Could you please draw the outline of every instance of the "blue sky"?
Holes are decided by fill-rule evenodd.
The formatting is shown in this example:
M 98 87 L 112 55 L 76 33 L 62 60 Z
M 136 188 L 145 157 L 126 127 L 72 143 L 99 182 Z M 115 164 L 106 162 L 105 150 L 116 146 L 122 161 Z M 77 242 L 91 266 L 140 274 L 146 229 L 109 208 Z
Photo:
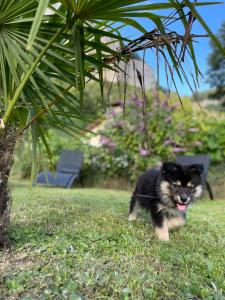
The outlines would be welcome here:
M 199 8 L 198 7 L 198 11 L 203 18 L 214 33 L 217 33 L 223 22 L 225 22 L 225 4 L 207 6 Z M 207 63 L 207 59 L 211 51 L 209 38 L 200 38 L 196 44 L 195 42 L 195 47 L 197 60 L 199 67 L 203 75 L 207 78 L 207 71 L 208 67 Z M 176 79 L 177 86 L 180 94 L 183 95 L 191 95 L 192 93 L 187 85 L 183 85 Z M 152 51 L 148 51 L 146 55 L 146 59 L 148 64 L 152 66 L 155 71 L 156 69 L 156 60 L 153 55 Z M 124 33 L 132 39 L 141 35 L 133 29 L 128 28 L 123 30 L 123 34 Z M 193 28 L 192 33 L 201 34 L 205 34 L 205 32 L 201 25 L 196 21 L 195 22 Z M 163 73 L 163 68 L 161 68 L 160 75 L 160 84 L 165 87 L 167 87 L 166 76 L 164 71 Z M 149 20 L 145 19 L 141 19 L 141 24 L 149 30 L 153 29 L 153 24 Z M 200 83 L 198 90 L 201 91 L 207 90 L 209 87 L 203 78 Z M 173 29 L 179 32 L 180 26 L 178 23 Z M 168 15 L 168 12 L 164 11 L 163 15 Z M 151 1 L 151 3 L 158 2 L 158 1 Z M 159 1 L 161 2 L 167 2 L 169 1 Z M 159 13 L 162 14 L 162 12 Z

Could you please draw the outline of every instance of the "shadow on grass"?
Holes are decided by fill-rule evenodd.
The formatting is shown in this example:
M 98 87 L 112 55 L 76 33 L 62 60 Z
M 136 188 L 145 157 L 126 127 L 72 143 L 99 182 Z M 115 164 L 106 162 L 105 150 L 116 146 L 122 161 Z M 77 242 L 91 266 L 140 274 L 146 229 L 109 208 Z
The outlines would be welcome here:
M 20 180 L 22 181 L 16 180 L 17 181 L 13 180 L 10 180 L 9 182 L 9 186 L 11 190 L 24 188 L 27 189 L 31 188 L 32 186 L 31 182 L 30 181 Z
M 73 227 L 73 222 L 71 225 L 71 219 L 74 218 L 73 212 L 65 211 L 59 215 L 57 212 L 53 211 L 51 213 L 45 216 L 41 215 L 37 216 L 37 218 L 32 220 L 23 221 L 23 223 L 15 221 L 11 223 L 8 232 L 9 237 L 13 248 L 17 248 L 27 246 L 25 245 L 38 246 L 50 242 L 59 236 L 63 236 L 65 239 L 69 239 L 74 236 L 75 231 Z
M 13 248 L 24 246 L 27 244 L 32 245 L 42 244 L 48 241 L 55 235 L 52 231 L 47 230 L 47 228 L 38 226 L 34 224 L 33 226 L 27 225 L 22 225 L 14 224 L 12 225 L 11 225 L 8 231 L 9 237 Z

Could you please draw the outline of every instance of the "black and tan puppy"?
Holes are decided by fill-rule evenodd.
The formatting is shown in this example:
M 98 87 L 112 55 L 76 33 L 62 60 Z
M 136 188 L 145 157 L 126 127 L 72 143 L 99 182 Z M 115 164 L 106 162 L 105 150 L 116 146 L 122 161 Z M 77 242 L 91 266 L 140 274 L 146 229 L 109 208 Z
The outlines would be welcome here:
M 169 230 L 185 224 L 186 216 L 186 210 L 189 204 L 195 199 L 200 197 L 202 193 L 202 180 L 203 166 L 199 164 L 184 166 L 174 163 L 164 163 L 160 170 L 154 169 L 149 170 L 141 175 L 131 198 L 129 220 L 135 220 L 137 215 L 138 209 L 141 207 L 150 211 L 152 221 L 156 234 L 160 240 L 169 240 Z

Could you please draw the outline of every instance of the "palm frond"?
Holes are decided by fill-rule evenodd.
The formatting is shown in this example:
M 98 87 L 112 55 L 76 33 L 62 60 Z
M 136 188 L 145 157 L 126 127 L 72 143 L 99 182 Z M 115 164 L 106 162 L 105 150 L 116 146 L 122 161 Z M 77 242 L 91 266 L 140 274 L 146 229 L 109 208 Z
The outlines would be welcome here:
M 31 48 L 36 37 L 40 26 L 42 21 L 43 15 L 44 15 L 49 2 L 49 0 L 39 0 L 39 3 L 37 9 L 36 14 L 33 21 L 32 26 L 30 31 L 28 40 L 27 45 L 27 50 L 31 50 Z

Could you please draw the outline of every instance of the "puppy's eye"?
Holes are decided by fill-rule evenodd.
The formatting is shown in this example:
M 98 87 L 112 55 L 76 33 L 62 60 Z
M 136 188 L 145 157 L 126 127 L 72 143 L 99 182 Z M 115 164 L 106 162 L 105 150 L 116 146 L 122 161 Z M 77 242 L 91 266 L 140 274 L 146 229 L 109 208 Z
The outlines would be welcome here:
M 189 188 L 190 190 L 194 188 L 193 186 L 188 186 L 188 190 Z
M 172 187 L 178 187 L 181 186 L 177 183 L 172 183 Z
M 195 187 L 191 185 L 188 185 L 187 188 L 191 190 L 192 189 Z

